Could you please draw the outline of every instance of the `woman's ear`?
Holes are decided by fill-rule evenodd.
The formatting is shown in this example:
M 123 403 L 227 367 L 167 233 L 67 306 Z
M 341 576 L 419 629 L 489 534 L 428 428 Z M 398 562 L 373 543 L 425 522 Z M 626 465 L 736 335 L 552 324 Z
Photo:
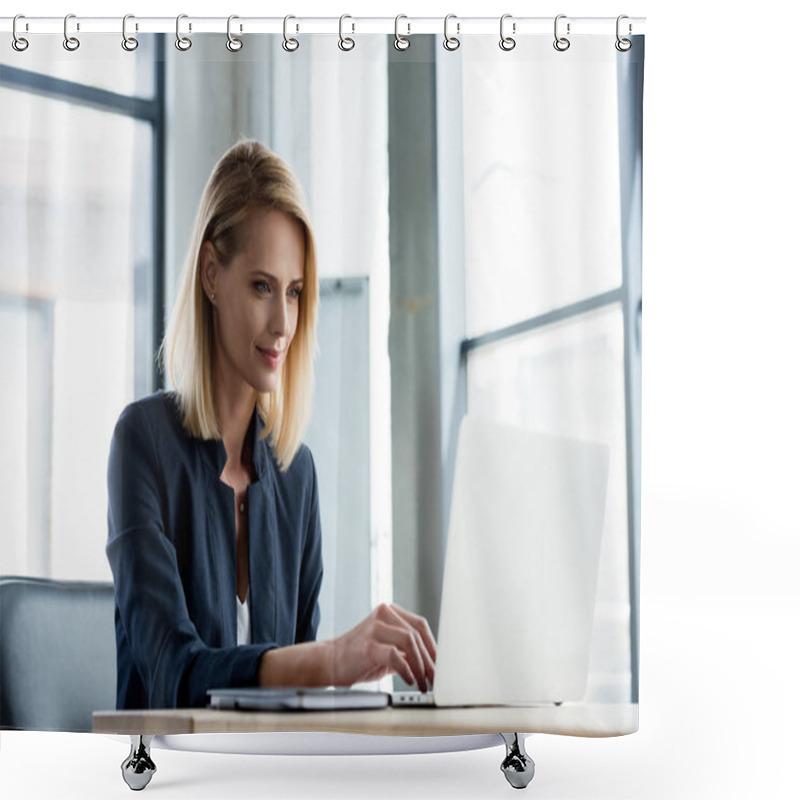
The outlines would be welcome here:
M 201 279 L 204 291 L 206 295 L 213 304 L 216 294 L 216 284 L 218 271 L 219 267 L 214 247 L 210 241 L 205 241 L 201 247 L 200 254 L 200 265 Z

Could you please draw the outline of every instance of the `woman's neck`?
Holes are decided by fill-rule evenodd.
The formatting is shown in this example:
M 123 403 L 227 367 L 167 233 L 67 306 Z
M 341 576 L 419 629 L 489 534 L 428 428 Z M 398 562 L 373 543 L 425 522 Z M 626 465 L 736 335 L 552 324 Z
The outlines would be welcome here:
M 214 398 L 215 410 L 227 456 L 228 463 L 236 469 L 251 460 L 245 440 L 256 402 L 256 394 L 252 387 L 245 385 L 239 392 L 224 391 L 218 383 L 215 387 Z

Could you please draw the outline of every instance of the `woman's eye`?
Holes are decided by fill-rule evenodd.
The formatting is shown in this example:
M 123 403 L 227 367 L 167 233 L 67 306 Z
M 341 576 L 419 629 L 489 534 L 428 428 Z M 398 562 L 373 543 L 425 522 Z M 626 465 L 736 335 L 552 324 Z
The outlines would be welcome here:
M 296 287 L 289 290 L 289 293 L 291 297 L 296 299 L 300 297 L 302 292 L 302 288 L 296 288 Z
M 254 283 L 254 287 L 256 291 L 263 294 L 269 292 L 269 284 L 265 281 L 258 281 Z

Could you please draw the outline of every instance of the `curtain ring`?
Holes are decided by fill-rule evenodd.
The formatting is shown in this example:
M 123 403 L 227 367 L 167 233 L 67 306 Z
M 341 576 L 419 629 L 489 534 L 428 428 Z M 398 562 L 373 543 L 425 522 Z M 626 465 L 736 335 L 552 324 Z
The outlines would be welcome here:
M 17 30 L 17 21 L 20 19 L 25 19 L 24 15 L 18 14 L 13 18 L 12 35 L 13 35 L 12 46 L 17 52 L 21 52 L 27 49 L 29 45 L 29 43 L 27 39 L 18 35 Z
M 70 18 L 75 18 L 76 14 L 67 14 L 64 19 L 64 36 L 63 47 L 70 52 L 77 50 L 80 45 L 80 41 L 75 37 L 68 35 L 68 22 Z
M 563 52 L 569 49 L 571 42 L 565 37 L 559 36 L 558 26 L 559 28 L 559 20 L 568 18 L 564 14 L 560 14 L 555 17 L 554 26 L 554 34 L 555 40 L 553 44 L 554 48 L 560 52 Z M 568 36 L 570 32 L 570 23 L 567 21 L 566 31 Z
M 621 20 L 630 18 L 626 15 L 621 15 L 617 18 L 616 27 L 616 41 L 615 46 L 618 51 L 622 52 L 626 52 L 631 49 L 632 43 L 630 39 L 621 37 Z M 632 27 L 629 22 L 628 29 L 630 34 Z
M 226 47 L 231 52 L 237 52 L 242 49 L 243 44 L 242 40 L 233 36 L 231 32 L 231 21 L 240 18 L 236 15 L 232 15 L 228 17 L 227 28 L 227 38 Z
M 352 38 L 343 36 L 343 23 L 345 19 L 352 19 L 351 15 L 345 14 L 340 17 L 339 24 L 339 41 L 338 46 L 343 51 L 351 51 L 355 46 L 355 42 Z M 353 34 L 355 31 L 355 24 L 351 22 Z
M 444 48 L 451 52 L 457 50 L 460 46 L 460 40 L 456 37 L 452 37 L 448 35 L 448 23 L 450 19 L 456 19 L 456 14 L 449 14 L 445 17 L 444 24 L 444 39 L 443 44 Z M 457 23 L 457 28 L 456 26 L 457 33 L 460 33 L 460 23 Z
M 410 45 L 410 39 L 400 36 L 399 31 L 399 23 L 400 19 L 407 19 L 407 16 L 401 14 L 396 17 L 395 22 L 395 36 L 394 47 L 399 51 L 404 51 L 408 49 Z M 407 23 L 408 30 L 407 35 L 410 35 L 410 23 Z
M 134 36 L 128 36 L 127 31 L 127 21 L 134 18 L 134 15 L 130 14 L 126 14 L 123 18 L 122 25 L 122 40 L 121 45 L 124 50 L 131 52 L 137 49 L 139 42 Z
M 179 14 L 176 19 L 176 38 L 175 45 L 178 50 L 182 51 L 186 51 L 191 48 L 192 42 L 190 38 L 182 36 L 180 32 L 180 23 L 181 19 L 189 18 L 187 14 Z M 189 29 L 191 32 L 191 23 Z
M 515 39 L 504 35 L 504 24 L 506 19 L 512 18 L 512 14 L 505 14 L 501 17 L 500 24 L 500 39 L 499 46 L 502 50 L 507 51 L 513 50 L 516 45 Z M 513 32 L 516 32 L 514 22 L 512 29 Z
M 288 37 L 288 21 L 291 19 L 296 19 L 296 17 L 292 15 L 288 15 L 284 18 L 283 29 L 283 36 L 284 40 L 282 44 L 283 49 L 288 52 L 293 52 L 299 48 L 299 42 L 297 39 Z

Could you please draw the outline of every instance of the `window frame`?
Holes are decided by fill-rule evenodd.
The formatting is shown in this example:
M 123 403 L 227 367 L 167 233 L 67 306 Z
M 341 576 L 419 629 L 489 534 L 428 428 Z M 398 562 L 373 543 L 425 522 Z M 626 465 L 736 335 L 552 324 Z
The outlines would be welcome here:
M 124 95 L 78 82 L 0 63 L 0 87 L 7 88 L 123 116 L 150 124 L 153 136 L 153 162 L 151 166 L 152 264 L 152 332 L 148 358 L 153 360 L 148 386 L 135 386 L 136 396 L 164 387 L 164 377 L 155 356 L 164 333 L 165 305 L 165 215 L 166 206 L 165 187 L 165 91 L 166 84 L 165 34 L 154 34 L 154 90 L 151 98 Z M 139 351 L 134 358 L 135 364 L 145 355 Z
M 468 369 L 469 355 L 484 347 L 512 340 L 518 336 L 566 321 L 576 321 L 588 313 L 615 306 L 621 310 L 623 327 L 627 515 L 628 519 L 628 584 L 631 675 L 631 703 L 639 702 L 639 632 L 640 616 L 639 583 L 641 516 L 641 405 L 642 307 L 642 190 L 641 186 L 643 137 L 641 112 L 643 95 L 642 69 L 643 37 L 634 37 L 631 52 L 617 53 L 617 80 L 619 103 L 621 239 L 621 283 L 615 288 L 472 337 L 467 336 L 462 319 L 459 365 L 458 396 L 453 407 L 468 410 Z M 443 194 L 439 194 L 440 237 L 445 225 L 452 230 L 463 230 L 463 181 L 453 188 L 453 169 L 442 172 L 442 163 L 462 153 L 453 145 L 460 142 L 462 79 L 460 65 L 453 66 L 437 50 L 437 129 L 442 157 L 438 165 L 440 181 L 446 174 L 448 184 L 461 200 L 457 203 L 442 203 Z M 462 242 L 460 247 L 461 303 L 465 294 L 464 255 Z M 455 274 L 455 268 L 440 260 L 440 271 Z M 449 507 L 450 486 L 445 501 Z M 634 98 L 629 105 L 621 101 Z
M 152 135 L 152 155 L 150 187 L 151 238 L 150 271 L 145 289 L 152 293 L 148 300 L 151 312 L 150 326 L 143 337 L 136 336 L 134 340 L 134 394 L 138 397 L 164 386 L 164 376 L 159 366 L 156 354 L 164 332 L 165 306 L 165 118 L 165 52 L 165 35 L 155 34 L 153 53 L 154 84 L 152 98 L 120 94 L 83 83 L 5 64 L 0 64 L 0 87 L 124 117 L 149 124 Z M 51 507 L 48 499 L 47 507 L 40 512 L 42 516 L 41 541 L 29 542 L 27 546 L 35 551 L 39 574 L 51 574 L 52 530 L 50 523 Z M 52 363 L 52 335 L 53 318 L 52 306 L 35 297 L 24 296 L 13 292 L 0 296 L 0 304 L 11 307 L 24 306 L 44 313 L 50 336 L 48 343 Z M 44 429 L 46 444 L 41 455 L 45 485 L 41 489 L 42 495 L 49 498 L 51 493 L 52 422 L 48 421 Z M 52 397 L 52 374 L 48 387 Z M 135 287 L 135 293 L 142 291 Z
M 412 551 L 412 560 L 429 562 L 424 581 L 416 581 L 396 559 L 393 566 L 395 589 L 401 588 L 401 600 L 419 609 L 432 621 L 438 620 L 438 597 L 431 579 L 440 574 L 445 552 L 457 430 L 468 405 L 468 356 L 475 351 L 560 322 L 575 320 L 592 311 L 612 307 L 621 308 L 623 325 L 629 618 L 631 702 L 639 703 L 639 570 L 641 430 L 641 369 L 642 91 L 643 37 L 635 37 L 632 50 L 617 55 L 617 87 L 619 99 L 621 236 L 622 274 L 617 287 L 474 337 L 467 336 L 465 297 L 464 187 L 461 164 L 462 74 L 460 61 L 442 53 L 433 40 L 421 36 L 414 79 L 389 81 L 390 110 L 395 109 L 389 144 L 390 192 L 390 249 L 393 269 L 414 273 L 433 251 L 439 291 L 433 307 L 436 335 L 434 360 L 438 366 L 436 377 L 428 371 L 414 376 L 424 390 L 415 393 L 415 413 L 430 421 L 436 445 L 427 442 L 441 500 L 434 512 L 440 515 L 439 537 L 433 542 L 421 522 L 406 532 L 411 541 L 395 541 L 394 552 Z M 420 476 L 404 475 L 395 492 L 395 500 L 423 502 L 427 496 L 415 495 Z M 418 200 L 431 192 L 434 198 L 433 212 L 414 220 Z M 434 164 L 433 181 L 420 177 L 420 164 Z M 401 132 L 411 131 L 412 145 L 403 144 L 410 136 L 392 138 L 395 123 Z M 434 138 L 418 135 L 434 118 Z M 408 378 L 401 369 L 393 378 Z M 394 58 L 389 50 L 389 69 Z M 399 220 L 392 215 L 399 208 Z

